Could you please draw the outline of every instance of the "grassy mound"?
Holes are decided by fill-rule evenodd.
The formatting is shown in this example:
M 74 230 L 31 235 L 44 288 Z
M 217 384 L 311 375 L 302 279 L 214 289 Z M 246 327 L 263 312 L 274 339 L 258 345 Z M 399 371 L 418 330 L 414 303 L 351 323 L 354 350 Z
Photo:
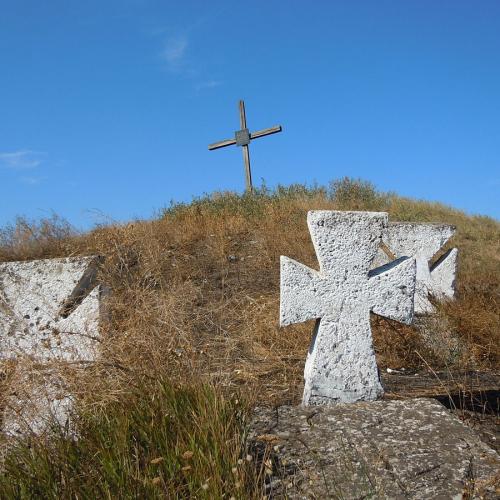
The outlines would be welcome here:
M 420 368 L 424 365 L 434 368 L 488 370 L 498 368 L 500 356 L 500 308 L 498 302 L 500 279 L 500 223 L 488 217 L 471 216 L 440 204 L 412 200 L 377 191 L 368 183 L 346 179 L 325 187 L 285 186 L 272 191 L 262 188 L 253 195 L 218 193 L 183 204 L 172 205 L 152 220 L 102 226 L 80 235 L 58 218 L 32 223 L 22 219 L 0 231 L 0 261 L 97 254 L 105 256 L 100 277 L 114 290 L 110 300 L 110 318 L 102 333 L 102 358 L 94 366 L 74 367 L 68 377 L 82 413 L 110 419 L 116 405 L 121 405 L 129 423 L 134 421 L 130 397 L 140 389 L 151 399 L 157 381 L 168 380 L 173 386 L 214 385 L 214 401 L 227 401 L 241 393 L 246 400 L 264 403 L 297 403 L 301 398 L 303 368 L 312 330 L 311 322 L 279 329 L 279 255 L 286 255 L 317 269 L 317 263 L 305 221 L 308 209 L 364 210 L 387 211 L 391 220 L 454 223 L 458 233 L 446 247 L 459 246 L 458 300 L 437 306 L 437 314 L 408 327 L 373 315 L 372 327 L 379 366 Z M 90 433 L 81 438 L 92 442 L 68 445 L 68 454 L 74 453 L 72 446 L 83 447 L 82 458 L 98 484 L 110 484 L 108 492 L 119 497 L 120 485 L 142 484 L 141 488 L 152 488 L 147 463 L 157 452 L 141 454 L 137 470 L 127 437 L 117 431 L 100 441 Z M 237 495 L 228 464 L 234 464 L 236 445 L 231 450 L 218 478 L 215 496 Z M 95 456 L 100 446 L 119 448 L 117 461 L 126 465 L 117 473 L 131 478 L 116 478 L 114 466 L 108 470 Z M 166 471 L 160 481 L 166 496 L 175 490 L 182 496 L 203 484 L 205 472 L 199 474 L 192 486 L 178 485 Z M 191 427 L 178 426 L 176 439 L 183 443 L 196 435 Z M 55 471 L 65 482 L 80 484 L 76 466 L 68 476 Z M 232 426 L 228 442 L 236 443 L 241 437 L 241 428 Z M 204 412 L 202 400 L 196 400 L 207 420 L 196 425 L 211 427 L 210 412 Z M 150 446 L 154 449 L 157 438 L 164 439 L 163 435 L 152 433 Z M 64 494 L 62 480 L 56 478 L 58 492 Z M 165 458 L 165 467 L 178 462 Z M 170 394 L 174 401 L 182 392 Z

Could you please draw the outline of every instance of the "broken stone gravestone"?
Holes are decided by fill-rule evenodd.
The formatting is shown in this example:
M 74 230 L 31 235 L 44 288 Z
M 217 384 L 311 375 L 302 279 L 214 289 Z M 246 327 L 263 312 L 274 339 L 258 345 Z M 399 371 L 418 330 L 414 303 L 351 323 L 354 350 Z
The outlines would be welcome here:
M 438 300 L 451 299 L 455 296 L 455 286 L 458 250 L 454 248 L 450 249 L 431 265 L 431 260 L 443 247 L 455 233 L 456 227 L 445 224 L 396 222 L 389 224 L 383 236 L 383 242 L 394 257 L 415 257 L 417 266 L 417 276 L 415 296 L 415 314 L 428 314 L 433 312 L 434 308 L 429 299 L 429 295 Z M 381 249 L 377 256 L 377 263 L 381 264 L 390 262 L 392 256 L 387 255 Z
M 388 213 L 368 212 L 310 211 L 307 218 L 308 226 L 320 266 L 319 273 L 287 257 L 281 257 L 281 285 L 280 322 L 281 326 L 313 319 L 317 320 L 310 349 L 307 357 L 304 374 L 305 385 L 303 399 L 303 405 L 375 400 L 383 394 L 373 348 L 370 324 L 370 311 L 401 322 L 411 323 L 413 315 L 416 269 L 415 259 L 403 257 L 370 272 L 370 266 L 375 257 L 388 222 Z
M 42 433 L 53 418 L 62 425 L 69 417 L 72 406 L 72 398 L 65 387 L 64 381 L 52 362 L 57 362 L 62 366 L 66 363 L 95 361 L 98 353 L 101 287 L 96 283 L 99 257 L 78 257 L 74 258 L 51 259 L 25 262 L 0 263 L 0 359 L 15 361 L 18 367 L 30 365 L 21 361 L 27 360 L 48 368 L 31 370 L 28 374 L 22 367 L 16 370 L 11 390 L 7 387 L 6 403 L 3 416 L 2 429 L 8 435 L 22 434 L 28 431 Z

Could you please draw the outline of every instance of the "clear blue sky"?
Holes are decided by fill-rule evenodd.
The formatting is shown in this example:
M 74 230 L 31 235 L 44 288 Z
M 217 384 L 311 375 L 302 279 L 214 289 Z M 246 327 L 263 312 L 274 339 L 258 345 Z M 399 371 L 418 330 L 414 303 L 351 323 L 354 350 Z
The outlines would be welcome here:
M 441 201 L 470 212 L 500 217 L 500 1 L 400 1 L 326 1 L 255 0 L 251 1 L 55 0 L 0 0 L 0 225 L 13 221 L 17 214 L 39 219 L 56 212 L 81 229 L 102 221 L 149 217 L 171 200 L 188 201 L 191 197 L 216 190 L 243 190 L 244 182 L 241 151 L 235 147 L 209 152 L 206 145 L 232 136 L 238 127 L 237 100 L 246 100 L 248 125 L 252 131 L 282 123 L 283 133 L 253 141 L 251 147 L 254 181 L 264 178 L 267 185 L 322 182 L 347 175 L 372 181 L 378 188 L 413 197 Z

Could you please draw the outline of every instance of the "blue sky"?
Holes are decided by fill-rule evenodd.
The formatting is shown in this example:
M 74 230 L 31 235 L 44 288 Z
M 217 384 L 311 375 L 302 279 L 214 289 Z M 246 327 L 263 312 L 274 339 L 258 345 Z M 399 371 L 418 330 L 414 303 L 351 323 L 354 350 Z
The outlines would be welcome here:
M 244 179 L 241 152 L 236 146 L 209 152 L 206 145 L 232 136 L 238 127 L 237 100 L 245 98 L 248 124 L 252 131 L 282 123 L 283 133 L 253 141 L 251 151 L 254 182 L 265 179 L 267 185 L 321 182 L 344 176 L 359 177 L 373 182 L 378 188 L 417 198 L 440 201 L 470 212 L 500 217 L 500 1 L 328 1 L 258 0 L 248 1 L 60 0 L 0 0 L 0 226 L 13 221 L 17 214 L 37 219 L 56 212 L 81 229 L 99 222 L 149 217 L 172 200 L 188 201 L 194 196 L 217 190 L 244 190 Z

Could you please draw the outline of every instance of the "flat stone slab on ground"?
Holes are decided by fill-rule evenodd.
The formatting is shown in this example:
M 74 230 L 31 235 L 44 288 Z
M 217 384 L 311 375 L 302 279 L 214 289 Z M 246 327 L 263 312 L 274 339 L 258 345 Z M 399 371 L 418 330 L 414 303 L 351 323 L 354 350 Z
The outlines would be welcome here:
M 439 403 L 431 399 L 416 399 L 400 401 L 382 401 L 345 404 L 329 407 L 299 407 L 283 406 L 276 409 L 256 409 L 250 437 L 261 452 L 266 445 L 271 452 L 271 460 L 267 460 L 267 467 L 273 462 L 272 473 L 268 468 L 268 494 L 275 498 L 341 498 L 348 499 L 371 498 L 403 498 L 416 499 L 445 498 L 496 498 L 495 481 L 498 489 L 500 461 L 498 454 L 481 441 L 476 434 Z

